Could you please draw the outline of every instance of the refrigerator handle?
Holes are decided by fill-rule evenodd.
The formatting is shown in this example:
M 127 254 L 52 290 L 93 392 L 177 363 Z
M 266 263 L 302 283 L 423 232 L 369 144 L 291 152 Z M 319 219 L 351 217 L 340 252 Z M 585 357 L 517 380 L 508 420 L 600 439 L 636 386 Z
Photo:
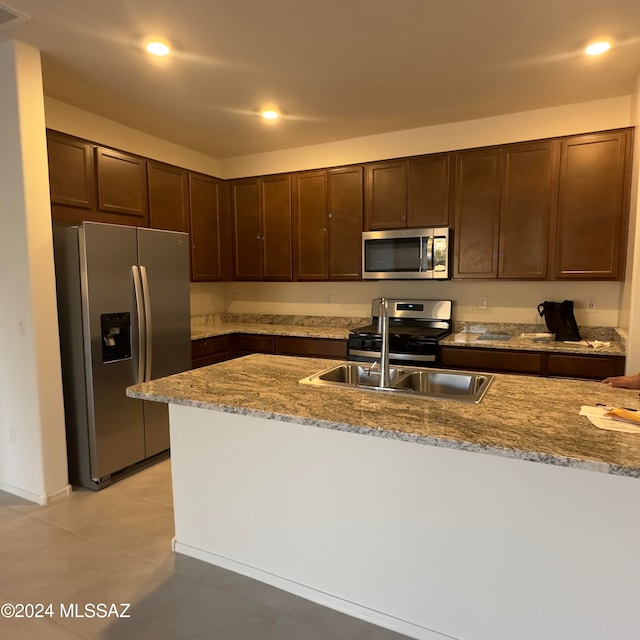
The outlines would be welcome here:
M 144 306 L 145 330 L 145 368 L 144 381 L 151 381 L 152 353 L 152 322 L 151 305 L 149 283 L 145 266 L 140 266 L 140 271 L 142 283 Z
M 140 383 L 144 381 L 145 365 L 146 331 L 146 325 L 144 317 L 143 296 L 142 286 L 140 274 L 138 267 L 134 265 L 132 269 L 136 309 L 138 333 L 138 369 L 136 382 Z

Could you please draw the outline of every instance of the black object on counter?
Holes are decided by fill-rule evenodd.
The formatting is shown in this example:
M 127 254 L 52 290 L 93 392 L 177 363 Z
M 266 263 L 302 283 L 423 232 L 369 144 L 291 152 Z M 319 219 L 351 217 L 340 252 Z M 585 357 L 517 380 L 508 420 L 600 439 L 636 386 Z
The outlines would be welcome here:
M 574 305 L 573 300 L 565 300 L 561 302 L 546 301 L 538 305 L 537 309 L 540 316 L 544 316 L 548 330 L 555 335 L 555 341 L 580 341 L 581 337 L 579 331 L 575 318 L 573 309 Z

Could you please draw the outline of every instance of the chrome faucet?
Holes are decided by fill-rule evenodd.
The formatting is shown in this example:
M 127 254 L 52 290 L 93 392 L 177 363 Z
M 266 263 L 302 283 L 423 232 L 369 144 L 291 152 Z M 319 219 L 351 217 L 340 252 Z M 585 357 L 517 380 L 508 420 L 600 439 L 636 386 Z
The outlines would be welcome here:
M 389 320 L 388 303 L 386 298 L 381 297 L 379 303 L 378 321 L 381 334 L 380 376 L 380 386 L 386 388 L 390 386 L 389 357 Z

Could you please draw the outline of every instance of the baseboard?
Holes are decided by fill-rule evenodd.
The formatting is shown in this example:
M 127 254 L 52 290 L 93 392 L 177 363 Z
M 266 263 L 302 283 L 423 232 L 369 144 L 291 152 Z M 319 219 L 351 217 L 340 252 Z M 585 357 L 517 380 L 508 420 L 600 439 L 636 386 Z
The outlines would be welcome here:
M 268 572 L 180 542 L 174 536 L 172 543 L 174 552 L 183 554 L 257 580 L 319 604 L 365 621 L 408 636 L 420 640 L 457 640 L 451 636 L 438 632 L 357 604 Z
M 47 505 L 71 494 L 71 485 L 69 484 L 62 488 L 50 494 L 37 494 L 0 481 L 0 490 L 1 490 L 26 500 L 42 506 Z

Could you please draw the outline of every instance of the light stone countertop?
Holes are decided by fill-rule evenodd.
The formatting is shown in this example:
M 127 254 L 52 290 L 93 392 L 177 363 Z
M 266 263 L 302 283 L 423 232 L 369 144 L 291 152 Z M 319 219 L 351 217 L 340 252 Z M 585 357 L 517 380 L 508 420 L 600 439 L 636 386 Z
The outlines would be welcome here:
M 508 457 L 512 458 L 640 478 L 640 435 L 598 429 L 584 417 L 578 415 L 581 405 L 599 403 L 640 409 L 640 399 L 637 391 L 613 389 L 599 382 L 497 374 L 481 403 L 473 404 L 375 392 L 300 385 L 300 379 L 330 367 L 339 361 L 255 354 L 127 388 L 127 396 L 325 428 Z
M 213 314 L 208 316 L 198 316 L 191 319 L 191 339 L 194 340 L 236 333 L 242 333 L 299 337 L 340 339 L 347 340 L 350 329 L 370 323 L 370 318 L 306 316 L 290 316 L 259 314 Z
M 608 340 L 609 344 L 599 344 L 595 341 L 595 347 L 590 344 L 588 339 L 580 342 L 559 342 L 552 340 L 545 342 L 537 342 L 530 338 L 522 338 L 519 334 L 511 336 L 506 340 L 480 339 L 481 333 L 459 332 L 445 337 L 438 342 L 444 346 L 452 346 L 514 350 L 536 351 L 591 355 L 608 355 L 625 356 L 626 352 L 623 345 L 620 341 Z

